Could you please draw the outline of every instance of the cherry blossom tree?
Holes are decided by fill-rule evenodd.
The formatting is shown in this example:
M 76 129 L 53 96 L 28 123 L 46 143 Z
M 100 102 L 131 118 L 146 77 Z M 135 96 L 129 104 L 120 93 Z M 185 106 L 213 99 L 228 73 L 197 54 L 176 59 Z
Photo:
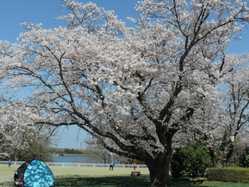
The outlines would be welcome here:
M 41 147 L 43 142 L 48 142 L 50 136 L 48 136 L 48 131 L 41 127 L 40 128 L 36 125 L 34 125 L 33 121 L 35 113 L 32 111 L 22 103 L 18 102 L 10 102 L 5 100 L 1 103 L 0 112 L 0 141 L 1 143 L 0 148 L 0 152 L 4 157 L 9 159 L 11 158 L 16 160 L 22 158 L 27 158 L 31 159 L 33 154 L 41 154 L 43 153 L 34 152 L 33 147 Z M 25 155 L 19 155 L 25 152 Z
M 166 187 L 169 180 L 169 170 L 173 147 L 180 135 L 195 132 L 208 132 L 214 123 L 208 123 L 211 118 L 212 110 L 206 110 L 214 108 L 218 97 L 217 85 L 222 77 L 228 73 L 224 68 L 224 58 L 225 50 L 234 34 L 240 31 L 248 20 L 248 9 L 246 1 L 238 0 L 146 0 L 138 2 L 137 9 L 139 15 L 133 27 L 128 27 L 118 19 L 114 12 L 105 10 L 92 3 L 84 4 L 72 1 L 64 1 L 70 13 L 62 18 L 68 21 L 67 27 L 60 27 L 46 30 L 39 25 L 26 25 L 26 32 L 21 34 L 18 43 L 11 45 L 2 45 L 3 56 L 1 62 L 3 69 L 8 70 L 8 76 L 15 78 L 10 83 L 32 87 L 32 97 L 28 104 L 39 113 L 35 122 L 42 124 L 48 124 L 56 127 L 63 125 L 77 125 L 99 139 L 106 149 L 117 154 L 145 162 L 149 169 L 152 187 Z
M 242 141 L 248 134 L 249 111 L 248 84 L 248 55 L 243 55 L 237 56 L 229 55 L 223 58 L 222 72 L 216 87 L 218 92 L 217 99 L 213 106 L 203 106 L 202 113 L 193 118 L 192 124 L 197 123 L 201 126 L 205 125 L 206 131 L 201 131 L 192 133 L 188 132 L 181 136 L 180 144 L 185 143 L 181 141 L 188 141 L 184 144 L 196 141 L 202 142 L 210 147 L 210 153 L 213 157 L 214 164 L 219 161 L 222 165 L 229 164 L 235 150 L 235 145 Z M 181 137 L 185 135 L 185 139 Z
M 226 61 L 225 68 L 231 72 L 222 78 L 223 83 L 221 87 L 222 91 L 221 99 L 223 108 L 223 113 L 219 115 L 224 115 L 223 126 L 223 131 L 219 150 L 220 149 L 223 153 L 223 161 L 227 164 L 230 160 L 233 155 L 235 143 L 237 142 L 238 138 L 241 138 L 241 136 L 245 136 L 245 133 L 248 132 L 249 118 L 249 101 L 248 72 L 248 55 L 242 56 L 230 56 L 226 57 Z

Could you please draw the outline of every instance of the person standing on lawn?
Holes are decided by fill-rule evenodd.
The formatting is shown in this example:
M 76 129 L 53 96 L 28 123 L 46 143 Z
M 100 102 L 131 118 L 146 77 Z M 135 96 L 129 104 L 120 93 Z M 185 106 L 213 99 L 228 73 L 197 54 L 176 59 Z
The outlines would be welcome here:
M 12 162 L 10 158 L 8 161 L 8 167 L 11 167 Z

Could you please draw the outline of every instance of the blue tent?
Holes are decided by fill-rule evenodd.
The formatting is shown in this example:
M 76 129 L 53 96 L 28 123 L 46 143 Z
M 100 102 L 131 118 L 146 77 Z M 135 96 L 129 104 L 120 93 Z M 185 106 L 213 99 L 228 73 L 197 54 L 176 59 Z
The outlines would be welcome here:
M 54 185 L 54 176 L 52 172 L 48 166 L 42 161 L 38 160 L 34 160 L 24 163 L 25 167 L 23 166 L 19 167 L 23 169 L 21 169 L 17 170 L 17 173 L 21 178 L 18 177 L 18 180 L 21 181 L 22 185 L 18 185 L 16 186 L 31 187 L 53 187 Z

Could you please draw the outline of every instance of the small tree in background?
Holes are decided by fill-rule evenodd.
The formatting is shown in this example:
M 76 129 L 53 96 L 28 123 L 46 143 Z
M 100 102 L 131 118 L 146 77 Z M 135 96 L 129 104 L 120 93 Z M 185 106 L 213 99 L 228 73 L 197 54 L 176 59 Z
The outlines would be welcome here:
M 88 154 L 91 158 L 95 159 L 100 162 L 105 163 L 111 163 L 112 161 L 122 163 L 131 163 L 133 162 L 129 159 L 120 155 L 113 153 L 112 153 L 105 148 L 101 143 L 101 141 L 93 137 L 90 137 L 85 143 L 87 144 L 86 151 L 85 149 L 86 154 Z
M 6 103 L 0 107 L 0 152 L 6 155 L 5 159 L 20 160 L 27 160 L 31 159 L 35 156 L 41 159 L 45 160 L 49 159 L 48 149 L 50 138 L 50 131 L 48 128 L 35 125 L 33 120 L 35 117 L 36 113 L 31 111 L 30 112 L 31 108 L 27 107 L 21 102 L 9 102 L 8 100 L 8 104 Z
M 249 126 L 249 78 L 248 74 L 249 70 L 248 63 L 248 56 L 241 56 L 240 58 L 234 57 L 227 58 L 225 66 L 228 66 L 225 68 L 230 69 L 230 74 L 223 77 L 223 93 L 221 99 L 223 102 L 221 106 L 223 106 L 223 113 L 220 114 L 224 117 L 223 124 L 223 130 L 219 133 L 223 134 L 219 147 L 216 148 L 220 150 L 221 155 L 223 158 L 223 165 L 229 164 L 234 155 L 233 155 L 236 150 L 236 144 L 239 144 L 240 135 L 244 136 L 248 136 L 248 132 Z
M 103 147 L 103 145 L 95 138 L 91 138 L 86 141 L 87 146 L 86 149 L 87 154 L 89 154 L 89 156 L 92 156 L 90 157 L 104 163 L 111 163 L 111 156 L 109 151 Z

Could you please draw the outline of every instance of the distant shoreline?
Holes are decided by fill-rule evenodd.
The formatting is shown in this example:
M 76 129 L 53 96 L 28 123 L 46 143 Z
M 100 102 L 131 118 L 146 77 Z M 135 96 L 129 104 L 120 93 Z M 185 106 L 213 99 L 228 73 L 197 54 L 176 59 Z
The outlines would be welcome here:
M 83 154 L 64 154 L 62 155 L 57 153 L 53 153 L 55 154 L 52 154 L 51 159 L 52 162 L 69 162 L 86 163 L 99 163 L 101 162 L 91 157 L 85 153 L 86 154 L 81 153 Z

